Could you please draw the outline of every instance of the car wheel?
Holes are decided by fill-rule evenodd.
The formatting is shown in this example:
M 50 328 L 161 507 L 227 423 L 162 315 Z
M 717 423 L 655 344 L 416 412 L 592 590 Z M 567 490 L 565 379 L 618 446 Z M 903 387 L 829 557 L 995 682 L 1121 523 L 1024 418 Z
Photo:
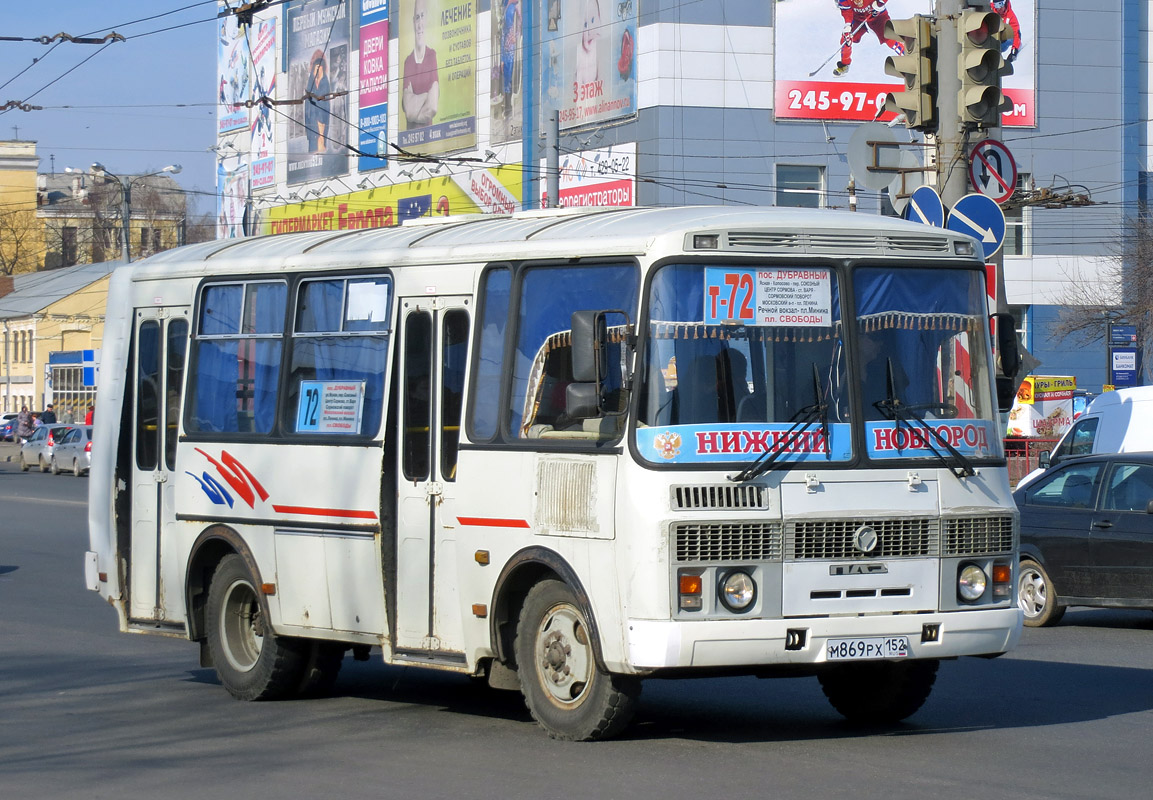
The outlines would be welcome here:
M 39 468 L 42 473 L 45 473 L 49 471 L 49 465 L 44 459 L 42 455 L 38 457 L 38 462 Z
M 60 470 L 55 456 L 53 455 L 50 461 L 50 470 L 51 474 L 56 475 L 60 475 Z
M 81 477 L 83 473 L 79 463 L 78 459 L 74 459 L 72 468 L 73 474 L 77 477 Z
M 1041 627 L 1055 625 L 1064 616 L 1065 608 L 1059 604 L 1057 590 L 1042 566 L 1032 559 L 1022 559 L 1020 566 L 1020 573 L 1018 585 L 1018 604 L 1024 614 L 1024 624 L 1031 627 Z
M 21 471 L 25 472 L 29 471 L 30 467 L 28 463 L 24 459 L 23 453 L 21 453 L 20 458 L 20 465 Z

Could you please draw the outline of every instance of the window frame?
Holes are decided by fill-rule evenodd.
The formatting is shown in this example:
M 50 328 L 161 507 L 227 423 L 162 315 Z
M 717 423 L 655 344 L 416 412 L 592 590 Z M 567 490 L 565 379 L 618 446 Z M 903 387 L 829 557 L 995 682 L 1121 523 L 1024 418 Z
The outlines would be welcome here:
M 822 209 L 826 207 L 827 189 L 827 174 L 824 166 L 812 164 L 797 164 L 777 162 L 774 166 L 774 205 L 778 207 L 793 208 Z M 796 188 L 792 186 L 784 187 L 781 173 L 783 169 L 810 169 L 816 171 L 816 188 Z M 816 205 L 805 204 L 782 203 L 782 198 L 789 196 L 816 196 Z

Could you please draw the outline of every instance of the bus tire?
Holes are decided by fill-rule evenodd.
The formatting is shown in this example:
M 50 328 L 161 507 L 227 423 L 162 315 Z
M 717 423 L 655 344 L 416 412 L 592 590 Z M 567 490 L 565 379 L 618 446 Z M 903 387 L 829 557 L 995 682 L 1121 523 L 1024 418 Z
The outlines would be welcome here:
M 940 662 L 934 658 L 902 661 L 872 661 L 835 665 L 819 673 L 818 677 L 825 695 L 834 708 L 851 722 L 889 724 L 900 722 L 915 713 L 930 696 Z
M 620 732 L 632 718 L 640 691 L 640 681 L 635 677 L 608 673 L 598 667 L 593 643 L 585 613 L 570 587 L 559 580 L 545 580 L 535 585 L 527 595 L 520 614 L 514 646 L 521 690 L 532 717 L 555 739 L 582 741 L 608 738 Z
M 256 584 L 241 556 L 231 553 L 222 559 L 212 578 L 207 601 L 207 641 L 213 664 L 222 684 L 229 693 L 239 700 L 268 700 L 285 698 L 298 692 L 304 677 L 307 655 L 306 643 L 301 640 L 277 636 L 268 630 Z
M 1018 591 L 1018 605 L 1023 612 L 1025 625 L 1032 627 L 1044 627 L 1057 624 L 1064 615 L 1065 607 L 1061 606 L 1056 588 L 1044 569 L 1039 563 L 1027 558 L 1021 561 L 1019 570 Z
M 298 692 L 302 696 L 316 697 L 330 694 L 341 670 L 345 651 L 345 645 L 324 641 L 315 640 L 307 642 L 307 655 Z

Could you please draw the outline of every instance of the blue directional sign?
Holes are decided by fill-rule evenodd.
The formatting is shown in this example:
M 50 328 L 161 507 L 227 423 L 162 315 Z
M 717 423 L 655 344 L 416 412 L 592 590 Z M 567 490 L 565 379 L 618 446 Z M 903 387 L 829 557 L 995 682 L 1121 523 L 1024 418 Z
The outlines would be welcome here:
M 936 227 L 943 227 L 945 218 L 942 200 L 934 188 L 927 186 L 921 186 L 912 193 L 909 203 L 906 207 L 903 215 L 905 219 Z
M 991 258 L 1001 247 L 1005 239 L 1006 226 L 1004 214 L 998 204 L 989 197 L 981 194 L 969 194 L 958 200 L 949 213 L 945 227 L 950 230 L 972 236 L 982 244 L 985 260 Z

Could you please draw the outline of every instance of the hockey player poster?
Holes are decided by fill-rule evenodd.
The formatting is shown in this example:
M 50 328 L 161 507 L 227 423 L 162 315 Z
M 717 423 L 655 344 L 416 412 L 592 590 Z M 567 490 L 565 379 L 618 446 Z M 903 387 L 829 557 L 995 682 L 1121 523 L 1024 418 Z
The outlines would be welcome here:
M 774 117 L 779 120 L 866 121 L 891 121 L 896 115 L 882 110 L 886 93 L 902 89 L 901 79 L 884 74 L 885 57 L 903 52 L 903 42 L 884 38 L 885 21 L 929 13 L 931 4 L 923 0 L 779 0 L 775 5 L 775 84 Z M 1004 58 L 1012 64 L 1014 74 L 1003 77 L 1002 88 L 1014 107 L 1002 117 L 1004 126 L 1035 126 L 1036 22 L 1036 0 L 992 0 L 991 6 L 1001 17 L 1004 25 L 1013 32 L 1001 48 Z

